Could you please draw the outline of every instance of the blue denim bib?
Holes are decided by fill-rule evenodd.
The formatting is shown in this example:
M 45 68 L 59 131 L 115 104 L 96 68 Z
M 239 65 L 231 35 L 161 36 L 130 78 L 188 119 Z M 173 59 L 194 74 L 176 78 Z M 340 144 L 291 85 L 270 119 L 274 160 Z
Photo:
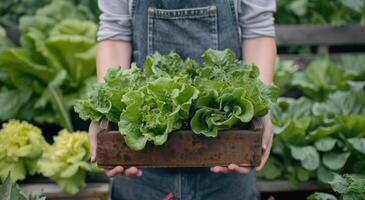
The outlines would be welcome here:
M 146 56 L 157 51 L 162 54 L 166 54 L 173 50 L 185 58 L 189 57 L 197 60 L 201 60 L 201 54 L 209 48 L 218 49 L 222 50 L 228 48 L 232 49 L 240 59 L 241 57 L 241 51 L 239 33 L 233 0 L 134 0 L 132 5 L 133 47 L 133 60 L 136 61 L 138 66 L 142 66 Z
M 137 66 L 142 66 L 146 56 L 157 51 L 162 54 L 166 54 L 173 50 L 178 53 L 184 58 L 189 57 L 201 61 L 201 55 L 207 48 L 222 49 L 231 48 L 236 54 L 238 58 L 242 58 L 239 34 L 233 0 L 135 0 L 132 2 L 133 50 L 133 61 L 137 62 Z M 252 200 L 257 199 L 257 194 L 255 188 L 256 173 L 252 171 L 249 175 L 245 176 L 234 174 L 217 174 L 213 173 L 207 168 L 183 168 L 179 169 L 143 169 L 143 177 L 130 177 L 118 176 L 112 179 L 111 194 L 112 200 L 162 200 L 167 194 L 171 193 L 182 200 L 222 200 L 226 199 L 239 200 Z

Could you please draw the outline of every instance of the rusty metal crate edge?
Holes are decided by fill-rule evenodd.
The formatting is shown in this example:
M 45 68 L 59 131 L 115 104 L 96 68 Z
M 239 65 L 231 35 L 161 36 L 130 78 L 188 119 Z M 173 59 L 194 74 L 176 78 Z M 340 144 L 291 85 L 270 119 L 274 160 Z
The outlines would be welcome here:
M 218 136 L 214 138 L 198 135 L 189 130 L 182 130 L 170 133 L 167 142 L 159 147 L 149 143 L 144 150 L 138 151 L 134 151 L 129 149 L 124 142 L 123 137 L 118 131 L 103 131 L 98 134 L 97 139 L 97 150 L 96 157 L 98 166 L 104 168 L 111 168 L 118 165 L 127 166 L 135 166 L 141 168 L 163 168 L 186 167 L 206 167 L 218 165 L 225 166 L 231 163 L 235 163 L 244 166 L 259 166 L 261 159 L 262 147 L 261 149 L 263 127 L 261 121 L 256 120 L 252 122 L 250 130 L 227 130 L 219 132 Z

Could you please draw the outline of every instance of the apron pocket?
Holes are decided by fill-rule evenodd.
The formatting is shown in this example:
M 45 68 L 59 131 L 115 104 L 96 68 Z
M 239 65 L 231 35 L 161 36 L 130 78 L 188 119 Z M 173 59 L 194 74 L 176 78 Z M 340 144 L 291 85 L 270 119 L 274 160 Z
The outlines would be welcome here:
M 148 54 L 152 54 L 156 51 L 162 54 L 166 54 L 172 51 L 180 54 L 184 58 L 189 57 L 201 61 L 201 54 L 209 48 L 218 49 L 218 39 L 217 10 L 216 6 L 208 6 L 208 7 L 181 9 L 170 10 L 151 8 L 148 9 Z

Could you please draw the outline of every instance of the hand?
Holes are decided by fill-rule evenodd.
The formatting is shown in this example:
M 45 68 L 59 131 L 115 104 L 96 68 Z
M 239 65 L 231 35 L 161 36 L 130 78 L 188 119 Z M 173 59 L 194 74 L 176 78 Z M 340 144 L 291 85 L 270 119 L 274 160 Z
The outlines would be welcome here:
M 270 154 L 272 144 L 273 140 L 273 129 L 270 117 L 270 113 L 261 119 L 263 123 L 263 132 L 262 149 L 263 153 L 262 154 L 261 161 L 260 165 L 255 168 L 256 171 L 260 171 L 264 166 L 267 161 Z M 231 164 L 227 166 L 229 167 L 216 166 L 212 167 L 211 171 L 215 173 L 236 173 L 244 175 L 247 175 L 251 170 L 251 168 L 245 167 L 241 167 L 235 164 Z
M 92 162 L 96 162 L 96 158 L 97 134 L 102 130 L 97 122 L 91 122 L 89 128 L 89 135 L 88 133 L 90 147 L 91 161 Z M 131 167 L 127 169 L 121 166 L 117 166 L 112 169 L 108 170 L 105 170 L 105 174 L 109 177 L 113 177 L 119 174 L 121 174 L 127 176 L 140 176 L 142 175 L 142 171 L 141 170 L 136 168 L 137 167 Z

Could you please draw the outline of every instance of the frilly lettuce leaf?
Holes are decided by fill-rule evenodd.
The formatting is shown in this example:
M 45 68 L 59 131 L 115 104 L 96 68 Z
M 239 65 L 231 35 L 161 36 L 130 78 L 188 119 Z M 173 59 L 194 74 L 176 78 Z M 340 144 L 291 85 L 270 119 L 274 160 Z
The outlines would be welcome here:
M 274 85 L 265 85 L 259 79 L 259 70 L 257 66 L 250 64 L 245 64 L 237 59 L 233 51 L 228 49 L 223 51 L 209 49 L 202 55 L 204 63 L 200 64 L 190 59 L 183 60 L 179 55 L 173 52 L 167 55 L 154 54 L 146 58 L 143 72 L 133 64 L 131 69 L 123 70 L 116 68 L 109 70 L 105 77 L 105 82 L 94 87 L 90 92 L 87 99 L 81 100 L 75 105 L 75 111 L 84 119 L 89 119 L 97 121 L 104 117 L 113 122 L 118 122 L 119 130 L 123 135 L 126 143 L 132 150 L 140 150 L 144 148 L 147 142 L 151 141 L 156 145 L 161 145 L 166 142 L 169 133 L 183 127 L 192 129 L 195 133 L 213 137 L 217 136 L 218 131 L 249 123 L 253 118 L 265 116 L 279 94 L 278 88 Z
M 53 180 L 58 184 L 62 191 L 72 194 L 77 193 L 82 187 L 86 186 L 85 181 L 86 172 L 97 172 L 99 171 L 95 164 L 90 163 L 89 146 L 88 140 L 86 132 L 78 132 L 70 133 L 65 130 L 61 130 L 58 135 L 54 137 L 54 143 L 46 148 L 42 156 L 37 163 L 39 170 L 44 176 L 48 177 Z
M 249 122 L 254 116 L 254 107 L 251 101 L 245 98 L 245 91 L 241 88 L 235 88 L 230 87 L 223 89 L 219 88 L 208 90 L 199 97 L 195 105 L 197 110 L 193 117 L 191 121 L 191 127 L 194 132 L 198 134 L 203 134 L 207 136 L 213 137 L 217 136 L 219 130 L 228 129 L 232 127 L 238 121 L 245 122 Z M 207 84 L 210 85 L 217 86 L 217 84 Z M 213 81 L 209 81 L 207 82 L 213 83 Z
M 26 122 L 21 122 L 16 120 L 12 120 L 7 123 L 3 124 L 3 128 L 0 131 L 0 177 L 3 181 L 11 170 L 11 178 L 14 182 L 18 180 L 23 180 L 26 176 L 27 171 L 31 174 L 38 172 L 35 166 L 35 162 L 39 159 L 42 154 L 44 150 L 48 145 L 43 137 L 40 129 Z
M 198 94 L 198 90 L 187 83 L 178 79 L 174 79 L 161 77 L 141 88 L 137 90 L 131 91 L 124 95 L 122 100 L 127 106 L 125 110 L 121 115 L 119 123 L 119 130 L 124 136 L 127 145 L 134 150 L 139 150 L 143 149 L 147 141 L 153 141 L 155 145 L 162 145 L 167 140 L 168 134 L 174 130 L 181 128 L 182 122 L 189 114 L 190 106 L 193 100 L 197 98 Z

